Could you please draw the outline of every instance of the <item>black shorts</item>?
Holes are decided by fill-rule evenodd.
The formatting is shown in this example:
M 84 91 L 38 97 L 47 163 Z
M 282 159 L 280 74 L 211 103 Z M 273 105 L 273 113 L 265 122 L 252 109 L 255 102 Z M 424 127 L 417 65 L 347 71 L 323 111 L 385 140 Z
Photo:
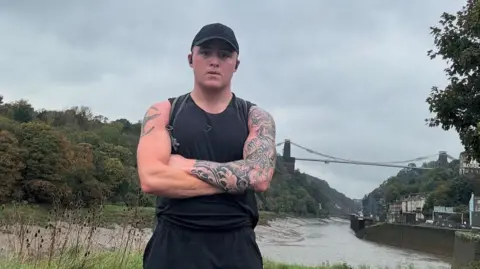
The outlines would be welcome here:
M 155 230 L 145 249 L 143 260 L 143 269 L 263 269 L 263 263 L 262 257 L 256 241 L 255 234 L 252 228 L 248 227 L 236 229 L 231 231 L 209 232 L 193 230 L 180 227 L 161 221 Z

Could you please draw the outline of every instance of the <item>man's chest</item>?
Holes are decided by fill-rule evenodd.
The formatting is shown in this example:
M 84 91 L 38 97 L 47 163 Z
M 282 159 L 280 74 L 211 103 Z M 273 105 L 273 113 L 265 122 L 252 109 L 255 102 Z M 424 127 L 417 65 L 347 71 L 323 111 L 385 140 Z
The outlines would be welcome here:
M 227 162 L 242 159 L 243 155 L 243 147 L 248 134 L 248 128 L 246 122 L 233 111 L 229 111 L 218 115 L 209 115 L 200 112 L 187 110 L 185 113 L 180 113 L 177 117 L 173 129 L 174 136 L 178 143 L 178 153 L 185 157 L 218 162 Z

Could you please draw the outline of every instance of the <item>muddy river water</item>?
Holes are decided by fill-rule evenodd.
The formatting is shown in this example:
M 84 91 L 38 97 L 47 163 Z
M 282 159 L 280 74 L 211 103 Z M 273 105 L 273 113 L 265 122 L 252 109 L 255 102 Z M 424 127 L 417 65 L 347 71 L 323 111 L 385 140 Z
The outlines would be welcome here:
M 318 265 L 325 262 L 334 263 L 346 262 L 351 265 L 365 265 L 395 268 L 408 268 L 409 265 L 413 265 L 417 268 L 451 268 L 444 258 L 432 256 L 426 254 L 394 248 L 369 242 L 356 238 L 349 226 L 349 222 L 344 220 L 330 220 L 324 221 L 291 219 L 272 222 L 271 227 L 260 227 L 256 228 L 257 240 L 263 255 L 273 260 L 291 263 L 296 263 L 308 265 Z

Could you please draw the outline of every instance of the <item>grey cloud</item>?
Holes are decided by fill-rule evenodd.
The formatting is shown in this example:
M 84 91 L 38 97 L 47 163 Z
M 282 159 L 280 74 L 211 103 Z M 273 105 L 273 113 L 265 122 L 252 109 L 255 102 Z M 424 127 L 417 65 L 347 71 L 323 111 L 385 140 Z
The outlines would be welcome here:
M 0 1 L 0 91 L 8 100 L 27 98 L 37 107 L 60 109 L 75 105 L 85 105 L 112 119 L 122 117 L 137 121 L 151 103 L 189 91 L 192 86 L 192 74 L 186 59 L 191 40 L 202 25 L 216 21 L 224 22 L 235 30 L 240 43 L 241 66 L 234 78 L 234 92 L 266 108 L 275 116 L 278 128 L 278 141 L 289 138 L 304 146 L 339 157 L 362 160 L 385 161 L 408 159 L 445 150 L 456 157 L 462 149 L 456 134 L 426 127 L 422 119 L 429 116 L 426 101 L 431 86 L 444 83 L 443 62 L 429 60 L 426 53 L 434 44 L 428 28 L 437 23 L 442 12 L 458 10 L 463 3 L 445 0 L 409 1 L 272 1 L 249 2 L 241 1 L 214 1 L 164 2 L 149 0 L 135 1 L 49 1 Z M 299 162 L 298 166 L 305 171 L 326 180 L 334 187 L 350 196 L 361 197 L 399 169 L 345 165 Z M 295 148 L 293 154 L 299 157 L 316 157 Z

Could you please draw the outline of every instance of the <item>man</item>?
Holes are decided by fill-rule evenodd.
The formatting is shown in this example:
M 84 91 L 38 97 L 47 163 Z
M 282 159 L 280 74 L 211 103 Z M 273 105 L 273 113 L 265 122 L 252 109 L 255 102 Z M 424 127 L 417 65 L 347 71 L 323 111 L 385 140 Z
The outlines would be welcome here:
M 233 30 L 223 24 L 215 23 L 204 26 L 194 38 L 188 60 L 194 74 L 194 86 L 192 91 L 177 100 L 171 99 L 152 105 L 145 114 L 137 154 L 141 188 L 146 193 L 161 197 L 157 202 L 157 225 L 144 253 L 144 269 L 210 269 L 217 268 L 262 269 L 262 257 L 256 242 L 254 229 L 258 221 L 258 211 L 254 193 L 267 191 L 273 175 L 276 160 L 275 123 L 271 115 L 259 107 L 235 96 L 231 89 L 231 80 L 240 63 L 238 59 L 239 47 Z

